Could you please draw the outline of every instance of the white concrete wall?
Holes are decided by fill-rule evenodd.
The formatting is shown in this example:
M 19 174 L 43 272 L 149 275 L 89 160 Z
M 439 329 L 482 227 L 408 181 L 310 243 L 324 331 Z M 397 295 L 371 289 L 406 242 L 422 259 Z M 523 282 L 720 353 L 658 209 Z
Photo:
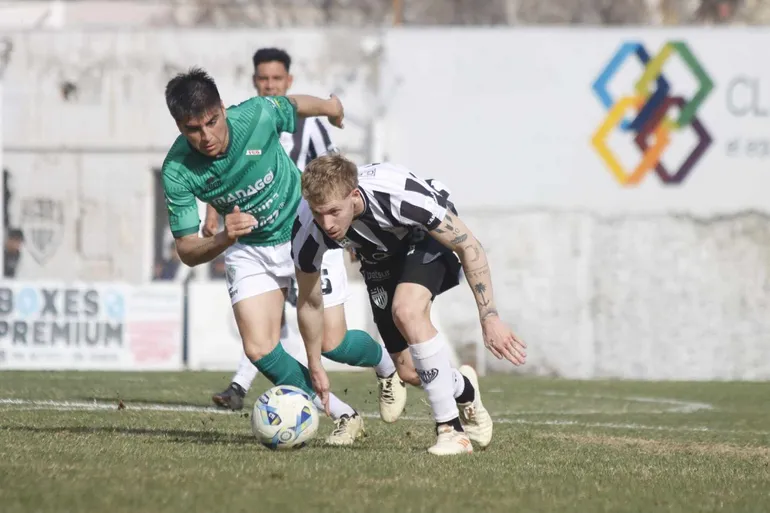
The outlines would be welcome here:
M 454 192 L 462 213 L 490 253 L 497 299 L 505 318 L 530 343 L 530 362 L 522 372 L 580 377 L 617 377 L 655 379 L 770 379 L 770 246 L 768 153 L 728 151 L 733 140 L 743 148 L 767 142 L 766 106 L 770 104 L 770 66 L 749 57 L 770 40 L 768 31 L 718 32 L 731 43 L 717 42 L 713 31 L 517 31 L 453 31 L 391 31 L 385 39 L 384 78 L 389 108 L 383 115 L 386 154 L 422 175 L 441 178 Z M 173 72 L 199 63 L 214 75 L 228 104 L 250 96 L 250 57 L 255 48 L 267 44 L 287 47 L 295 56 L 295 92 L 325 94 L 344 83 L 344 99 L 352 119 L 373 114 L 372 78 L 359 48 L 368 33 L 307 31 L 225 31 L 13 34 L 15 49 L 5 83 L 5 165 L 14 173 L 12 225 L 21 218 L 20 199 L 43 195 L 63 202 L 65 215 L 59 250 L 43 266 L 25 259 L 20 275 L 25 278 L 145 280 L 149 277 L 152 251 L 151 168 L 159 165 L 176 132 L 163 104 L 163 86 Z M 676 187 L 662 185 L 652 173 L 639 187 L 623 187 L 613 179 L 588 142 L 605 113 L 590 90 L 591 83 L 622 40 L 642 38 L 652 54 L 667 40 L 685 38 L 716 84 L 700 115 L 715 141 L 688 181 Z M 480 339 L 471 293 L 464 284 L 439 300 L 446 334 L 459 349 Z M 348 130 L 334 133 L 341 145 L 361 152 L 366 132 L 351 121 Z M 736 77 L 749 77 L 757 87 L 741 91 L 742 115 L 730 109 L 730 85 Z M 693 90 L 680 66 L 667 72 L 687 95 Z M 78 94 L 64 101 L 60 85 L 69 81 L 77 85 Z M 617 140 L 622 156 L 633 164 L 634 149 Z M 620 96 L 631 79 L 613 86 Z M 458 32 L 470 38 L 460 44 Z
M 46 243 L 51 254 L 40 260 L 25 253 L 18 271 L 18 278 L 109 279 L 140 281 L 151 278 L 153 246 L 153 207 L 152 170 L 161 166 L 167 149 L 179 133 L 166 109 L 163 93 L 166 82 L 176 73 L 196 64 L 204 67 L 215 77 L 226 104 L 234 104 L 253 96 L 251 55 L 259 46 L 285 46 L 294 56 L 295 91 L 326 96 L 335 89 L 344 94 L 351 120 L 347 130 L 334 133 L 334 138 L 354 156 L 366 151 L 365 124 L 355 122 L 371 115 L 365 103 L 367 68 L 362 62 L 358 35 L 304 31 L 292 33 L 261 31 L 212 31 L 92 32 L 61 32 L 9 33 L 14 48 L 4 83 L 4 166 L 12 173 L 10 223 L 15 227 L 25 223 L 21 205 L 37 198 L 52 198 L 64 206 L 64 228 Z M 67 83 L 76 87 L 67 99 L 62 91 Z
M 658 215 L 603 217 L 585 213 L 526 212 L 497 214 L 470 212 L 464 216 L 489 253 L 500 314 L 529 345 L 529 363 L 519 371 L 526 373 L 575 377 L 617 377 L 647 379 L 770 379 L 770 222 L 767 216 L 753 213 L 710 219 Z M 476 307 L 466 283 L 439 298 L 446 330 L 457 345 L 471 345 L 481 338 Z M 490 356 L 490 369 L 503 370 L 510 367 Z
M 16 275 L 20 279 L 47 280 L 118 280 L 136 283 L 148 280 L 151 271 L 153 248 L 152 228 L 153 224 L 152 166 L 157 164 L 163 155 L 79 153 L 43 153 L 25 152 L 5 155 L 5 165 L 12 173 L 12 200 L 9 206 L 10 226 L 22 228 L 25 234 L 25 245 Z M 44 208 L 49 201 L 62 212 L 40 217 L 36 209 Z

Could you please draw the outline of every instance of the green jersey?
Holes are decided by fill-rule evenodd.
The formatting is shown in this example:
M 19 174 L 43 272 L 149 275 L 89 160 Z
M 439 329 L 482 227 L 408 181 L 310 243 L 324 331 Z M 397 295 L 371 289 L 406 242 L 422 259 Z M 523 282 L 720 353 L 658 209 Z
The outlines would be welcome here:
M 271 246 L 290 241 L 293 223 L 301 197 L 299 170 L 280 144 L 280 132 L 295 132 L 296 122 L 296 109 L 286 97 L 255 97 L 227 109 L 227 120 L 229 131 L 229 144 L 225 153 L 217 157 L 208 157 L 194 150 L 183 136 L 179 136 L 169 151 L 162 168 L 162 177 L 171 231 L 176 239 L 199 231 L 200 219 L 196 198 L 213 206 L 221 216 L 230 213 L 236 205 L 244 212 L 252 214 L 259 224 L 249 235 L 238 238 L 240 243 L 257 246 Z

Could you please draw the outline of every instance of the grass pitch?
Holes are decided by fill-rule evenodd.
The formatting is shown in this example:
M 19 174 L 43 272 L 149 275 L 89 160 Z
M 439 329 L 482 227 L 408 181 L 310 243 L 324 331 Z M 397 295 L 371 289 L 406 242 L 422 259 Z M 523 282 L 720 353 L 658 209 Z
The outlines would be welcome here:
M 391 426 L 377 419 L 377 386 L 371 373 L 331 374 L 333 390 L 366 415 L 367 437 L 353 449 L 326 448 L 321 443 L 333 426 L 325 419 L 312 445 L 295 452 L 272 452 L 258 445 L 251 435 L 248 416 L 255 397 L 270 385 L 261 377 L 254 384 L 243 413 L 223 413 L 208 409 L 211 394 L 227 386 L 229 373 L 117 373 L 11 372 L 0 372 L 0 510 L 4 512 L 277 512 L 494 512 L 687 512 L 728 511 L 756 513 L 770 511 L 770 383 L 676 383 L 586 382 L 494 376 L 482 380 L 483 400 L 496 421 L 494 441 L 488 450 L 461 457 L 435 458 L 424 452 L 433 441 L 433 425 L 421 391 L 411 388 L 405 417 Z

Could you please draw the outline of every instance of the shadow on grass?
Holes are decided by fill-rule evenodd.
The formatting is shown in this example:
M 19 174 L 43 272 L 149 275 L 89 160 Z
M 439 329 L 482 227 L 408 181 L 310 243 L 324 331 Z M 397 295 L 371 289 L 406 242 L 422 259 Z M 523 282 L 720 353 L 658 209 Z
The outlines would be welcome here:
M 176 443 L 192 443 L 204 445 L 229 445 L 234 444 L 247 445 L 259 444 L 253 436 L 242 434 L 234 434 L 208 430 L 204 431 L 169 429 L 130 428 L 116 427 L 70 426 L 49 427 L 6 425 L 0 425 L 0 431 L 6 431 L 30 433 L 51 434 L 94 435 L 119 435 L 155 438 Z

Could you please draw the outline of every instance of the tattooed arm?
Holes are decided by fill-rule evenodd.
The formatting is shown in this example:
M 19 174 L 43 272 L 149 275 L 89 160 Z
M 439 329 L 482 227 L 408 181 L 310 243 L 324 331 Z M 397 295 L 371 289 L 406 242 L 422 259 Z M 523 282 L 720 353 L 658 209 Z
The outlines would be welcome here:
M 517 338 L 508 327 L 503 324 L 499 317 L 495 303 L 490 269 L 484 249 L 465 224 L 458 216 L 447 212 L 441 224 L 429 232 L 439 242 L 456 253 L 460 260 L 468 283 L 473 293 L 479 312 L 479 316 L 484 334 L 485 345 L 498 359 L 505 358 L 517 365 L 523 364 L 526 357 L 524 349 L 526 345 Z
M 484 322 L 487 318 L 498 315 L 495 303 L 490 271 L 485 251 L 479 242 L 460 218 L 447 211 L 443 221 L 440 226 L 429 232 L 434 238 L 457 254 L 461 262 L 468 283 L 474 295 L 479 312 L 480 321 Z

